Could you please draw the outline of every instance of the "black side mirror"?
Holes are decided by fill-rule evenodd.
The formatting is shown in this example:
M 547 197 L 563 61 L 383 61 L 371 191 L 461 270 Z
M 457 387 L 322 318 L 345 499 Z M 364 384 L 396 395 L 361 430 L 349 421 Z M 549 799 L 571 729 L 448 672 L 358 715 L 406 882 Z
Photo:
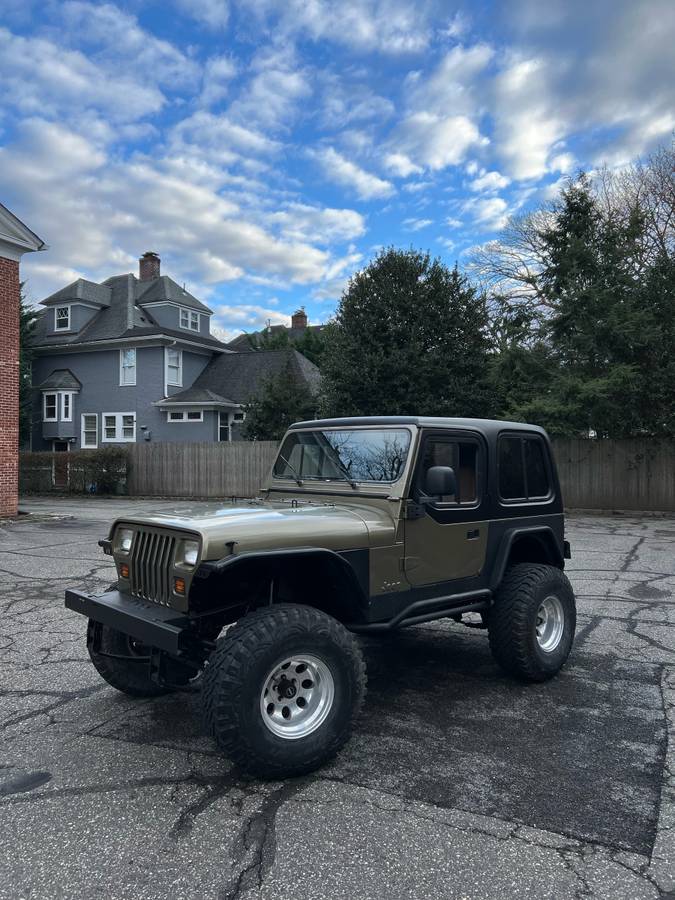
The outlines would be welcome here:
M 456 494 L 456 476 L 453 468 L 445 466 L 432 466 L 426 472 L 424 489 L 426 495 L 433 497 L 447 496 Z

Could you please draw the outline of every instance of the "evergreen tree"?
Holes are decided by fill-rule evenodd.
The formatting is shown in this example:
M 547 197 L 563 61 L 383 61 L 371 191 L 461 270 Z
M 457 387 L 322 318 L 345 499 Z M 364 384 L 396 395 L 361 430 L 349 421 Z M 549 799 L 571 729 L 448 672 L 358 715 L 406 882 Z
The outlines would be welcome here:
M 354 275 L 341 299 L 334 321 L 325 328 L 325 345 L 322 362 L 324 412 L 331 415 L 406 414 L 483 416 L 489 405 L 486 372 L 488 355 L 487 312 L 485 302 L 455 267 L 452 271 L 437 259 L 432 260 L 428 253 L 390 248 L 381 252 L 364 270 Z
M 667 272 L 664 268 L 660 275 L 636 278 L 634 262 L 642 241 L 644 222 L 638 210 L 621 219 L 601 210 L 586 176 L 581 175 L 563 191 L 551 225 L 541 233 L 545 265 L 539 277 L 540 291 L 547 298 L 551 312 L 544 325 L 549 351 L 547 376 L 529 400 L 516 406 L 517 415 L 545 425 L 553 434 L 584 435 L 594 431 L 598 436 L 617 437 L 657 430 L 666 411 L 661 410 L 655 419 L 648 400 L 655 375 L 655 347 L 661 347 L 662 363 L 667 354 L 668 340 L 663 341 L 663 318 L 669 311 L 662 299 Z
M 280 440 L 288 427 L 294 422 L 315 418 L 317 409 L 317 399 L 305 383 L 300 381 L 293 371 L 290 358 L 281 372 L 264 380 L 255 395 L 245 407 L 246 416 L 243 429 L 245 440 Z

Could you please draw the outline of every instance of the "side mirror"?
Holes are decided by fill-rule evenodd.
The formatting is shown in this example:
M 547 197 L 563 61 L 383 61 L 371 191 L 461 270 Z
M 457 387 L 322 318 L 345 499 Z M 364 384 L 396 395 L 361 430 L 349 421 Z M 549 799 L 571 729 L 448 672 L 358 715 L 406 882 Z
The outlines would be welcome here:
M 425 478 L 424 490 L 426 495 L 432 497 L 438 497 L 452 495 L 456 495 L 456 476 L 453 468 L 445 466 L 432 466 L 427 470 Z

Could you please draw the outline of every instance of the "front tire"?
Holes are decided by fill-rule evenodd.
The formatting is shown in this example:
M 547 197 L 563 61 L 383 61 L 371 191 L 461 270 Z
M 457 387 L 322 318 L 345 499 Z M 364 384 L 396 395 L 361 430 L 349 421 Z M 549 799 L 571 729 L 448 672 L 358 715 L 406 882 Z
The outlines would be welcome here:
M 355 638 L 334 618 L 318 610 L 300 605 L 279 604 L 252 613 L 238 622 L 221 638 L 209 661 L 203 689 L 205 718 L 219 748 L 245 772 L 264 778 L 278 778 L 303 774 L 317 768 L 337 753 L 348 739 L 364 698 L 366 682 L 364 660 Z
M 540 682 L 551 678 L 561 669 L 568 657 L 573 643 L 576 624 L 576 608 L 573 590 L 567 577 L 560 569 L 548 565 L 524 563 L 512 566 L 507 572 L 498 589 L 493 606 L 487 615 L 489 642 L 493 657 L 506 672 L 526 681 Z
M 170 692 L 170 688 L 161 686 L 150 678 L 150 649 L 124 633 L 95 621 L 89 620 L 87 636 L 87 646 L 92 663 L 103 679 L 114 688 L 133 697 L 157 697 Z

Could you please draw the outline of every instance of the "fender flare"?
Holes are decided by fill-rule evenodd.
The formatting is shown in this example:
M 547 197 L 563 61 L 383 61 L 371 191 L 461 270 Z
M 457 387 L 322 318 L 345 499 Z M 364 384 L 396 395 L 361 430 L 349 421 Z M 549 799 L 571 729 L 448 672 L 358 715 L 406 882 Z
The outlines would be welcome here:
M 354 617 L 366 620 L 369 603 L 368 584 L 368 550 L 336 552 L 325 548 L 309 547 L 299 547 L 275 550 L 247 551 L 231 554 L 217 561 L 202 562 L 194 574 L 195 579 L 205 579 L 233 572 L 242 567 L 260 563 L 267 564 L 274 568 L 275 563 L 280 563 L 279 568 L 305 561 L 317 562 L 324 566 L 327 572 L 332 571 L 342 583 L 354 601 L 351 609 L 345 608 L 344 622 Z M 347 555 L 364 553 L 366 565 L 359 572 Z
M 564 565 L 564 551 L 551 527 L 538 525 L 523 527 L 515 527 L 506 531 L 502 536 L 492 568 L 492 575 L 490 583 L 491 590 L 496 590 L 502 580 L 506 570 L 511 550 L 516 540 L 524 536 L 531 536 L 539 539 L 547 551 L 550 564 L 562 569 Z

